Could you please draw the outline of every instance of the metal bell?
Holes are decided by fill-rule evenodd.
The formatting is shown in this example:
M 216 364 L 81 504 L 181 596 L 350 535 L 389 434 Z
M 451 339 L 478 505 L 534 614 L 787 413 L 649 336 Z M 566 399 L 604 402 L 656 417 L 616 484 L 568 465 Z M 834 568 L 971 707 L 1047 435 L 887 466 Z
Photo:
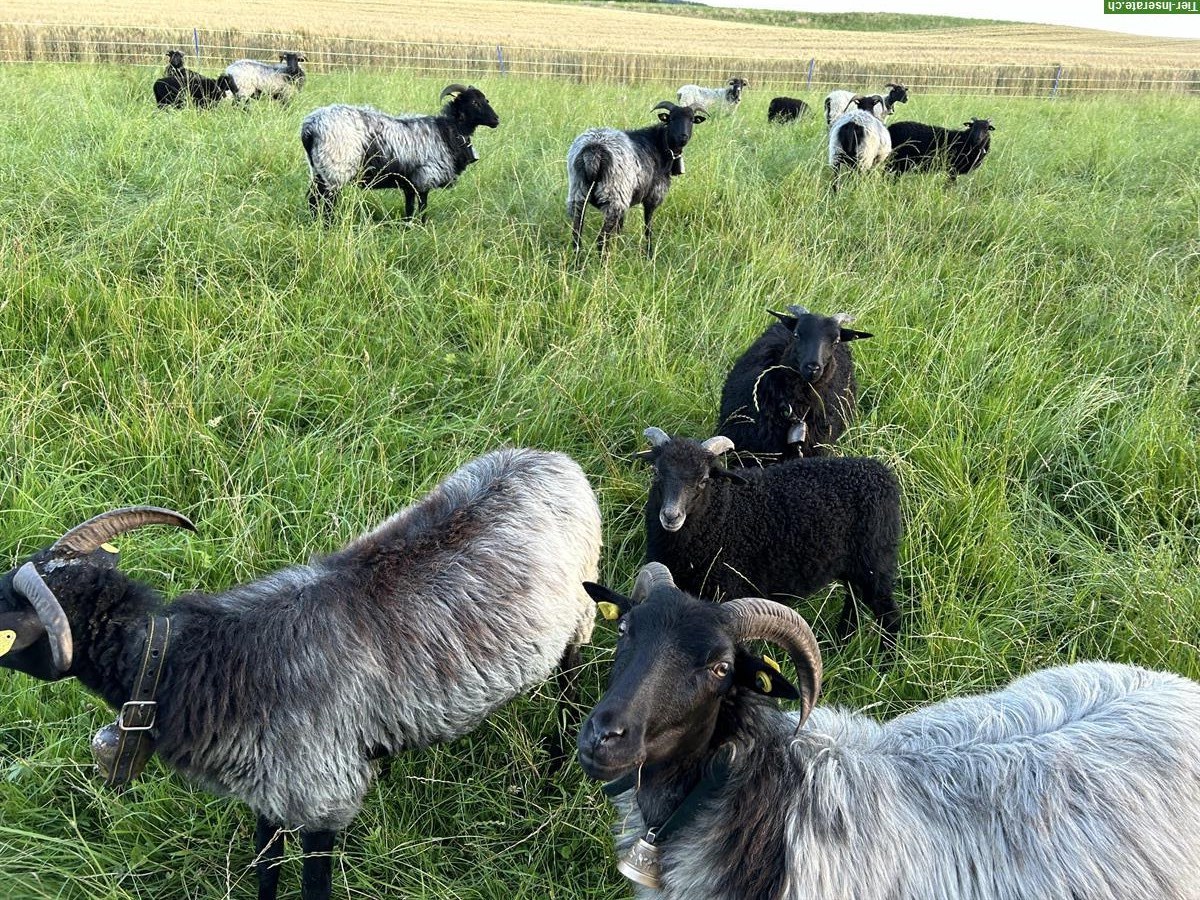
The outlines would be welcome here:
M 634 883 L 654 889 L 662 889 L 661 849 L 643 838 L 639 838 L 622 859 L 618 861 L 617 867 L 619 872 Z
M 685 174 L 685 168 L 683 155 L 681 154 L 673 158 L 671 169 L 671 174 L 674 176 L 679 176 Z
M 118 725 L 114 722 L 103 727 L 95 734 L 91 742 L 91 749 L 94 761 L 99 775 L 107 782 L 111 780 L 115 771 L 115 766 L 120 739 L 120 733 Z

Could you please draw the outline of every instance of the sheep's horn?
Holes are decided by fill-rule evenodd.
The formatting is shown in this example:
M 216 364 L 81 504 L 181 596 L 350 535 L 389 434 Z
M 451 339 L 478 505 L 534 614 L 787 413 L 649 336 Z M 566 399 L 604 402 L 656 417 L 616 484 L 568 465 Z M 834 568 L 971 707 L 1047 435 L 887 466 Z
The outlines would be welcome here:
M 661 446 L 667 443 L 671 440 L 669 435 L 664 431 L 656 427 L 648 427 L 643 432 L 644 436 L 656 447 Z
M 743 598 L 723 603 L 722 608 L 727 611 L 730 627 L 736 641 L 742 643 L 752 640 L 766 640 L 783 647 L 790 655 L 796 670 L 801 702 L 800 718 L 796 730 L 805 722 L 814 707 L 820 693 L 822 677 L 822 660 L 818 644 L 812 629 L 803 617 L 789 607 L 761 598 Z
M 52 552 L 66 552 L 77 555 L 84 555 L 92 553 L 107 541 L 117 536 L 149 525 L 162 524 L 192 531 L 197 529 L 188 518 L 177 512 L 168 509 L 150 506 L 139 506 L 112 510 L 96 516 L 68 531 L 51 548 Z
M 667 100 L 663 100 L 653 107 L 651 112 L 661 109 L 669 111 L 676 109 L 677 105 Z
M 854 316 L 848 313 L 841 312 L 831 316 L 839 328 L 847 326 L 853 323 L 855 320 Z
M 636 578 L 631 598 L 634 604 L 639 603 L 645 600 L 653 588 L 659 585 L 676 586 L 669 570 L 664 564 L 657 562 L 650 562 L 643 566 Z
M 809 314 L 809 310 L 803 306 L 795 305 L 789 305 L 787 308 L 789 313 L 796 318 Z
M 717 435 L 704 441 L 701 446 L 710 453 L 717 456 L 733 450 L 735 446 L 734 442 L 728 437 L 721 435 Z
M 73 639 L 69 621 L 61 605 L 32 562 L 26 562 L 16 573 L 12 582 L 14 589 L 28 600 L 37 614 L 49 638 L 55 665 L 59 672 L 65 672 L 70 668 L 73 657 Z
M 439 96 L 439 99 L 445 98 L 447 95 L 460 93 L 465 91 L 469 88 L 459 83 L 454 83 L 445 87 Z

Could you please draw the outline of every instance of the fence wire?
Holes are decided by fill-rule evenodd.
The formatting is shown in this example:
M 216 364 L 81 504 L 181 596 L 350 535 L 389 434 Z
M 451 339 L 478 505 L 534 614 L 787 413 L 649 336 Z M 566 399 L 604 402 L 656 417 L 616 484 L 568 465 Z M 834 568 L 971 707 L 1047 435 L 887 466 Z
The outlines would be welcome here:
M 734 73 L 748 79 L 756 89 L 793 92 L 844 87 L 879 90 L 888 81 L 900 81 L 913 90 L 934 94 L 989 94 L 1042 97 L 1141 92 L 1200 94 L 1200 69 L 1147 66 L 1019 65 L 1000 63 L 875 62 L 857 59 L 780 58 L 696 57 L 664 53 L 403 41 L 256 31 L 23 23 L 0 23 L 0 62 L 57 62 L 134 64 L 161 69 L 166 48 L 178 48 L 187 53 L 189 66 L 200 71 L 219 70 L 236 58 L 273 59 L 281 50 L 292 49 L 306 53 L 305 70 L 313 74 L 379 68 L 461 79 L 508 75 L 631 84 L 688 82 L 721 84 Z

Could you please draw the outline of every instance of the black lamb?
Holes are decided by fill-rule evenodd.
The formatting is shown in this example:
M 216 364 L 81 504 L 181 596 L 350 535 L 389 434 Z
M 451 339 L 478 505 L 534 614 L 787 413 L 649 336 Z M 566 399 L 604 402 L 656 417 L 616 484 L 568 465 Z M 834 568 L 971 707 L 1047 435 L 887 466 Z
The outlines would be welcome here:
M 892 595 L 901 533 L 899 484 L 893 472 L 883 462 L 867 457 L 798 459 L 762 469 L 725 469 L 719 457 L 735 447 L 728 438 L 719 435 L 703 442 L 670 436 L 656 427 L 645 431 L 654 448 L 638 455 L 653 464 L 654 476 L 646 504 L 647 561 L 666 564 L 681 589 L 709 599 L 721 600 L 748 595 L 790 601 L 810 594 L 835 581 L 842 581 L 850 592 L 843 606 L 837 635 L 844 642 L 859 623 L 856 601 L 870 608 L 883 630 L 882 645 L 886 656 L 894 649 L 902 618 Z
M 947 170 L 951 181 L 972 171 L 982 164 L 990 149 L 990 133 L 995 129 L 988 119 L 975 118 L 965 124 L 965 130 L 958 131 L 916 122 L 900 122 L 887 126 L 892 139 L 893 151 L 887 162 L 889 170 L 896 173 L 920 171 Z
M 767 311 L 778 319 L 737 359 L 723 386 L 717 433 L 730 438 L 740 451 L 763 456 L 758 462 L 802 456 L 824 455 L 839 438 L 853 414 L 857 388 L 848 342 L 873 337 L 868 333 L 846 328 L 854 319 L 847 313 L 825 316 L 810 313 L 803 307 L 792 305 L 788 314 Z
M 768 121 L 780 124 L 801 120 L 809 113 L 809 107 L 807 103 L 800 99 L 788 97 L 775 97 L 770 102 L 768 110 Z

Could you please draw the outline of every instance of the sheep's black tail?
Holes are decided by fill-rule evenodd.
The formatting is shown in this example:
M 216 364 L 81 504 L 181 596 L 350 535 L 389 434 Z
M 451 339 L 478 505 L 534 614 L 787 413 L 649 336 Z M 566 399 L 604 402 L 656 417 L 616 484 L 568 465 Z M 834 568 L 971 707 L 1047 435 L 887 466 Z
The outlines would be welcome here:
M 577 171 L 582 175 L 587 183 L 594 183 L 600 179 L 611 163 L 611 155 L 607 149 L 599 145 L 594 144 L 583 147 L 576 159 L 575 166 Z
M 863 126 L 855 122 L 848 122 L 838 131 L 837 140 L 840 160 L 852 166 L 857 164 L 859 150 L 865 140 L 865 130 Z

